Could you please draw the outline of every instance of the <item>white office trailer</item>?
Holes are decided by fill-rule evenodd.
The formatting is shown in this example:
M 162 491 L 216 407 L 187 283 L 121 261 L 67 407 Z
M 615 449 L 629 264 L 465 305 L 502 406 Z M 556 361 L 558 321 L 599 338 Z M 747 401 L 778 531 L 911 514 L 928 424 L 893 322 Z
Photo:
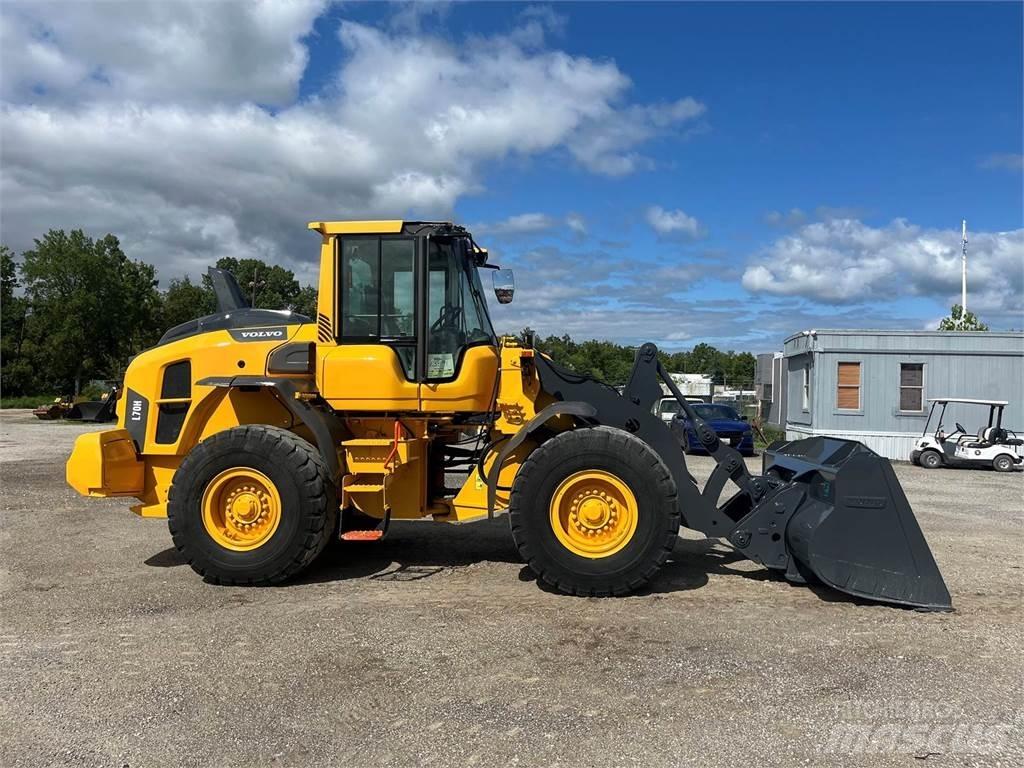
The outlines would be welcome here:
M 1002 427 L 1024 435 L 1024 332 L 957 332 L 858 330 L 808 330 L 786 338 L 781 356 L 759 358 L 759 381 L 763 402 L 767 399 L 770 415 L 784 422 L 787 440 L 822 435 L 857 440 L 890 459 L 907 460 L 926 425 L 931 399 L 939 397 L 1007 400 Z M 970 431 L 978 430 L 978 412 L 951 402 L 944 418 L 950 426 L 959 421 Z

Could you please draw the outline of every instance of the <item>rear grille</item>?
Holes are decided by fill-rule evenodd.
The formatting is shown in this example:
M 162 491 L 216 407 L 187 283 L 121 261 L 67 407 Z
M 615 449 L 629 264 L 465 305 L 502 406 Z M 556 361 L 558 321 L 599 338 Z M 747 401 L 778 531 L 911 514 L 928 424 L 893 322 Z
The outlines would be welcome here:
M 190 407 L 192 377 L 190 360 L 184 360 L 172 364 L 166 367 L 163 377 L 160 398 L 157 402 L 158 412 L 155 439 L 156 444 L 168 445 L 177 442 Z
M 184 399 L 191 397 L 191 367 L 189 359 L 168 365 L 164 372 L 161 391 L 161 399 Z

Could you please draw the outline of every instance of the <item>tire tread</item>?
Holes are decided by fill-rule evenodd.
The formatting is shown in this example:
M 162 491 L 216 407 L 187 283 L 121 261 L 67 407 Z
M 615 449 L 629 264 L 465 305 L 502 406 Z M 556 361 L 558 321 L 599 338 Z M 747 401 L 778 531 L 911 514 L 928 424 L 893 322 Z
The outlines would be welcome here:
M 338 514 L 335 492 L 328 467 L 316 447 L 294 433 L 282 428 L 269 425 L 249 424 L 218 432 L 197 445 L 185 458 L 175 474 L 168 492 L 168 526 L 176 549 L 193 570 L 209 582 L 227 586 L 264 586 L 282 583 L 308 567 L 326 548 Z M 288 563 L 274 573 L 259 577 L 231 576 L 216 572 L 203 563 L 178 524 L 178 515 L 188 512 L 179 508 L 188 492 L 187 483 L 204 461 L 237 442 L 249 453 L 275 456 L 275 460 L 291 465 L 288 470 L 298 477 L 307 524 L 303 539 Z
M 657 488 L 657 495 L 670 510 L 659 542 L 645 564 L 642 573 L 627 580 L 598 585 L 569 582 L 553 575 L 551 566 L 531 542 L 525 524 L 523 506 L 533 501 L 524 497 L 524 493 L 513 490 L 509 507 L 511 531 L 520 556 L 545 584 L 568 594 L 599 597 L 628 594 L 646 586 L 668 560 L 677 542 L 680 518 L 676 488 L 670 472 L 656 452 L 640 439 L 625 431 L 603 426 L 598 426 L 560 434 L 544 443 L 531 453 L 518 472 L 514 488 L 529 487 L 534 474 L 549 463 L 561 460 L 568 442 L 578 441 L 581 434 L 602 436 L 605 447 L 614 452 L 630 454 L 642 460 L 640 466 L 646 467 Z M 587 448 L 599 447 L 601 442 Z

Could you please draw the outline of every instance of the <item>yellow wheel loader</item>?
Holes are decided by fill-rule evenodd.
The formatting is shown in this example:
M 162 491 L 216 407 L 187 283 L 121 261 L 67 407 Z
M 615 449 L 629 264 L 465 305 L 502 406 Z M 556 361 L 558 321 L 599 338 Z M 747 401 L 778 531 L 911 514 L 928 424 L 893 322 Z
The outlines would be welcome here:
M 275 585 L 307 567 L 333 538 L 377 540 L 394 519 L 463 523 L 507 513 L 517 550 L 541 580 L 568 594 L 617 596 L 645 586 L 668 559 L 681 525 L 729 542 L 738 552 L 797 583 L 816 581 L 861 598 L 934 610 L 950 610 L 950 596 L 890 464 L 856 442 L 822 438 L 778 443 L 765 452 L 763 474 L 751 475 L 737 451 L 717 438 L 667 376 L 651 343 L 639 347 L 630 379 L 622 391 L 566 369 L 532 348 L 531 340 L 495 336 L 479 275 L 492 269 L 498 301 L 512 300 L 511 274 L 487 263 L 488 255 L 462 226 L 439 222 L 366 221 L 310 223 L 321 240 L 317 317 L 249 308 L 231 275 L 211 269 L 219 312 L 170 329 L 156 346 L 133 359 L 126 373 L 117 429 L 81 435 L 67 464 L 67 482 L 84 495 L 136 497 L 133 511 L 144 517 L 166 517 L 175 546 L 198 574 L 215 583 Z M 687 471 L 683 449 L 651 408 L 662 396 L 661 381 L 676 398 L 717 467 L 702 489 Z

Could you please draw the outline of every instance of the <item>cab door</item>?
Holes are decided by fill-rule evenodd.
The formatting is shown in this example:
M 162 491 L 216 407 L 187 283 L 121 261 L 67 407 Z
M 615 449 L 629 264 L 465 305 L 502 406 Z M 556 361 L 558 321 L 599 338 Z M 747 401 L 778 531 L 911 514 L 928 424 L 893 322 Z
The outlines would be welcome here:
M 497 347 L 477 269 L 468 258 L 465 239 L 427 238 L 424 247 L 426 314 L 424 325 L 424 351 L 425 361 L 420 391 L 421 409 L 426 412 L 485 412 L 491 408 L 499 364 Z
M 417 283 L 416 279 L 417 238 L 397 235 L 340 235 L 335 238 L 335 346 L 319 344 L 318 382 L 321 395 L 334 409 L 356 411 L 419 410 L 419 385 L 417 381 Z

